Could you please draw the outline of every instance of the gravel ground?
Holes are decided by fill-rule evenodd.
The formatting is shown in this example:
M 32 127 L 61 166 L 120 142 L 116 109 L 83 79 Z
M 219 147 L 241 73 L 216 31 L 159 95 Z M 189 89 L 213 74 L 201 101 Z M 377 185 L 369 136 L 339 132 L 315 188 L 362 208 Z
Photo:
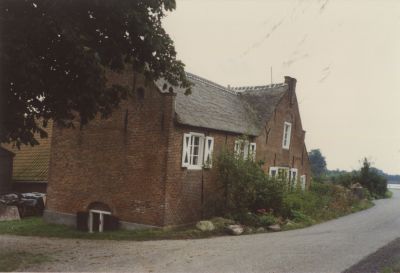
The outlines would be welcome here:
M 7 251 L 36 251 L 49 255 L 53 258 L 52 262 L 21 269 L 28 271 L 120 271 L 141 272 L 321 272 L 341 272 L 357 263 L 365 257 L 398 237 L 400 233 L 400 191 L 395 189 L 393 198 L 376 202 L 376 206 L 367 210 L 307 228 L 285 232 L 191 240 L 149 241 L 145 242 L 125 241 L 100 241 L 25 237 L 0 235 L 0 252 Z

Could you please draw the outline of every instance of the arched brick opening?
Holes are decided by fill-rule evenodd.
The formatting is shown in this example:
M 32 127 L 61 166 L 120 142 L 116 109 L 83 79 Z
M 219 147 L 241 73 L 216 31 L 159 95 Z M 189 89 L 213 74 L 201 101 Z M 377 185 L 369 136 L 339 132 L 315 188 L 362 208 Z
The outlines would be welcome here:
M 92 210 L 96 210 L 109 212 L 112 213 L 111 207 L 106 204 L 105 203 L 96 201 L 97 202 L 94 202 L 90 203 L 88 207 L 88 211 Z
M 87 224 L 89 232 L 101 232 L 109 230 L 115 230 L 119 228 L 119 220 L 113 214 L 111 207 L 105 203 L 97 201 L 90 203 L 87 209 L 86 216 L 87 214 Z

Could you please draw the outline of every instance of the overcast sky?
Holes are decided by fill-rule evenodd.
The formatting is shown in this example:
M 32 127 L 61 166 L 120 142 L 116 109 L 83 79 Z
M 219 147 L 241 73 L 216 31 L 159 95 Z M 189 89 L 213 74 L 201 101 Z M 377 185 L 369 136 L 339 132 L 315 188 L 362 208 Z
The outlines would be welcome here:
M 270 67 L 273 67 L 273 83 L 283 82 L 283 76 L 288 75 L 298 79 L 297 94 L 299 100 L 303 126 L 306 131 L 306 143 L 308 150 L 319 148 L 326 157 L 329 169 L 359 169 L 361 158 L 368 157 L 375 166 L 389 173 L 400 173 L 400 0 L 394 0 L 236 0 L 177 0 L 177 9 L 165 18 L 164 26 L 174 41 L 180 59 L 185 63 L 188 71 L 223 85 L 239 86 L 270 84 Z

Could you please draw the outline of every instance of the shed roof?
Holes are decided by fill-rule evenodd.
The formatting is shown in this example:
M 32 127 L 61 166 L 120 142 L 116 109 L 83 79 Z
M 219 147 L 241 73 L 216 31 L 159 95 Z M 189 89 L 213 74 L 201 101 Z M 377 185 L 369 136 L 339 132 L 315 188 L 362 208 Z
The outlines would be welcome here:
M 284 83 L 262 86 L 248 86 L 228 88 L 215 83 L 190 73 L 187 74 L 188 79 L 193 83 L 191 95 L 185 95 L 183 89 L 174 89 L 177 94 L 175 109 L 178 123 L 187 125 L 256 136 L 260 134 L 267 121 L 271 118 L 275 108 L 285 93 L 288 89 L 288 85 Z M 161 83 L 157 83 L 160 88 Z
M 32 146 L 24 145 L 20 147 L 20 149 L 11 145 L 3 145 L 3 147 L 15 154 L 14 158 L 13 167 L 13 180 L 20 182 L 47 182 L 48 178 L 48 174 L 50 157 L 50 153 L 52 133 L 52 123 L 53 122 L 49 121 L 48 125 L 45 129 L 48 134 L 48 138 L 42 139 L 38 138 L 39 145 Z

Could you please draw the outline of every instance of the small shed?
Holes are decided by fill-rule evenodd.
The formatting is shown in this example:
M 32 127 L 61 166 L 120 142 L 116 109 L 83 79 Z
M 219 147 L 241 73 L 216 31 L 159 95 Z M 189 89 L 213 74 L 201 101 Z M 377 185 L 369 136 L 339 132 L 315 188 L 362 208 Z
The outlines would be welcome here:
M 12 179 L 13 167 L 13 163 L 14 153 L 0 146 L 0 194 L 6 193 L 11 191 Z

